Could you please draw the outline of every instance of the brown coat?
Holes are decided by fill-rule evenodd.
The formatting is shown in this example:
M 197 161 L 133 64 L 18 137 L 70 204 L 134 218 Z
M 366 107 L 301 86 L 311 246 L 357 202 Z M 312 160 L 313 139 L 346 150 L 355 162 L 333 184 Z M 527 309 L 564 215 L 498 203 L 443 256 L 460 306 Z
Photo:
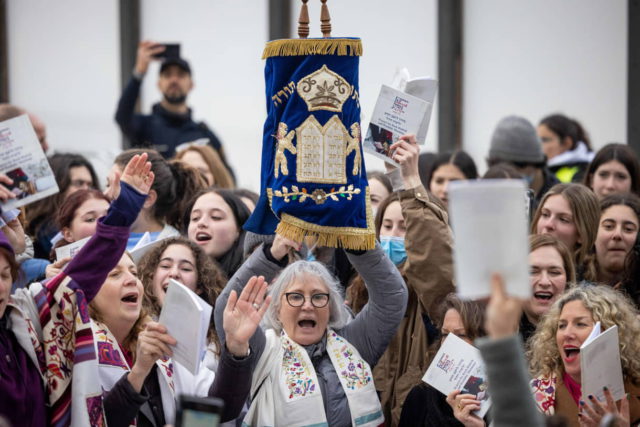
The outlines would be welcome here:
M 437 307 L 447 294 L 454 291 L 453 278 L 452 237 L 448 222 L 447 213 L 432 201 L 423 186 L 399 192 L 406 229 L 405 243 L 407 258 L 403 270 L 409 293 L 409 298 L 405 317 L 392 341 L 375 367 L 373 372 L 375 384 L 380 396 L 388 425 L 398 425 L 403 403 L 410 390 L 420 382 L 428 366 L 427 350 L 429 345 L 422 316 L 427 313 L 433 320 L 437 312 Z
M 570 427 L 579 427 L 578 414 L 578 407 L 562 380 L 562 376 L 558 376 L 556 386 L 555 414 L 565 417 Z M 630 418 L 632 427 L 640 423 L 640 387 L 634 385 L 628 381 L 624 381 L 625 391 L 630 394 Z

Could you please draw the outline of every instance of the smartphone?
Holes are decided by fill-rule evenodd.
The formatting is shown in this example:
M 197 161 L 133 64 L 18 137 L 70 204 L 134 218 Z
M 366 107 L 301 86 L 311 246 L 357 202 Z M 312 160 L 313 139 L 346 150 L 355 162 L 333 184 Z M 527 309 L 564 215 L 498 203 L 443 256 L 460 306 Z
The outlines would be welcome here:
M 186 395 L 180 395 L 178 401 L 177 406 L 175 427 L 219 427 L 224 403 L 221 399 L 190 396 Z
M 165 46 L 165 50 L 155 55 L 154 54 L 154 58 L 179 58 L 180 56 L 180 44 L 174 43 L 164 43 L 161 45 Z

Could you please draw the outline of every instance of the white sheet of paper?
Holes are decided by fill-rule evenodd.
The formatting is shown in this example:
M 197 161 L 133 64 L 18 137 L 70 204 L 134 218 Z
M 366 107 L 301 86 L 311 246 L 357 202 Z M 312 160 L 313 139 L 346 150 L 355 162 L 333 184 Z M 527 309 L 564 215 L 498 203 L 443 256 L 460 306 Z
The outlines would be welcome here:
M 206 337 L 213 307 L 188 288 L 175 280 L 171 279 L 164 301 L 161 313 L 158 322 L 166 327 L 168 332 L 178 343 L 172 347 L 173 353 L 173 360 L 181 364 L 193 374 L 197 375 L 206 347 Z
M 487 386 L 487 380 L 484 368 L 484 364 L 478 349 L 451 333 L 444 341 L 422 379 L 422 380 L 442 393 L 446 396 L 454 390 L 460 390 L 464 393 L 475 394 L 477 399 L 481 401 L 480 410 L 475 413 L 480 417 L 484 417 L 491 404 Z
M 528 229 L 524 198 L 526 191 L 524 182 L 519 180 L 477 180 L 475 181 L 455 181 L 449 183 L 449 211 L 454 237 L 454 268 L 457 291 L 462 298 L 475 299 L 490 296 L 490 279 L 492 273 L 500 273 L 505 281 L 507 294 L 522 298 L 529 298 L 531 294 L 528 268 Z
M 23 206 L 57 193 L 59 189 L 52 171 L 27 114 L 22 115 L 5 121 L 0 122 L 0 173 L 6 174 L 13 180 L 13 184 L 6 186 L 18 197 L 0 203 L 1 210 L 5 211 Z
M 138 243 L 130 252 L 130 253 L 136 265 L 146 253 L 157 246 L 162 242 L 169 237 L 164 238 L 153 241 L 152 242 L 149 236 L 148 243 L 141 245 Z
M 88 241 L 90 240 L 91 236 L 75 242 L 60 247 L 55 249 L 56 255 L 56 259 L 60 260 L 64 258 L 69 257 L 73 258 Z
M 616 401 L 625 397 L 624 383 L 620 358 L 619 345 L 618 329 L 615 325 L 601 333 L 591 340 L 587 339 L 581 346 L 580 355 L 582 396 L 592 395 L 597 397 L 600 402 L 606 402 L 603 391 L 604 385 L 608 388 Z M 599 323 L 595 326 L 599 327 Z
M 151 237 L 149 232 L 145 232 L 138 242 L 136 244 L 132 250 L 133 251 L 151 243 Z

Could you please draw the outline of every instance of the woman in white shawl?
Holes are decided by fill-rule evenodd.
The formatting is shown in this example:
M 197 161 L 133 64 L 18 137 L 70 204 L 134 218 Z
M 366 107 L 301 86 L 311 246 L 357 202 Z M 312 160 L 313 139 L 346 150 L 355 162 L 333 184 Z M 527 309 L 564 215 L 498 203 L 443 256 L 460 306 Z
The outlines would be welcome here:
M 243 423 L 254 426 L 288 425 L 293 426 L 326 425 L 339 426 L 349 425 L 378 426 L 384 419 L 371 374 L 371 368 L 383 353 L 402 319 L 407 301 L 407 291 L 400 273 L 379 247 L 369 251 L 347 251 L 350 262 L 364 278 L 370 297 L 367 306 L 350 322 L 336 279 L 318 262 L 298 261 L 285 268 L 272 285 L 269 294 L 272 301 L 268 309 L 262 303 L 266 286 L 262 283 L 271 281 L 285 265 L 289 248 L 298 249 L 299 244 L 277 235 L 273 244 L 259 247 L 234 275 L 217 301 L 215 315 L 219 336 L 229 352 L 240 362 L 244 360 L 252 369 L 251 395 L 252 403 Z M 261 312 L 266 312 L 262 327 L 244 327 L 260 317 Z M 237 365 L 219 365 L 218 376 L 221 369 L 239 369 Z M 246 286 L 251 289 L 238 299 L 237 295 Z M 240 389 L 244 386 L 238 382 L 235 387 Z

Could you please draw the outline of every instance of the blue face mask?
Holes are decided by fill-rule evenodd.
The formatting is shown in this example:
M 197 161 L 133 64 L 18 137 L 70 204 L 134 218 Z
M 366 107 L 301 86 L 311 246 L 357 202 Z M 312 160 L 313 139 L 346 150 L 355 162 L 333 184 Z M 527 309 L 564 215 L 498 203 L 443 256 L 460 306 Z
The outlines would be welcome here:
M 399 265 L 406 260 L 407 256 L 405 248 L 404 237 L 382 236 L 380 238 L 380 243 L 381 247 L 387 255 L 395 265 Z

